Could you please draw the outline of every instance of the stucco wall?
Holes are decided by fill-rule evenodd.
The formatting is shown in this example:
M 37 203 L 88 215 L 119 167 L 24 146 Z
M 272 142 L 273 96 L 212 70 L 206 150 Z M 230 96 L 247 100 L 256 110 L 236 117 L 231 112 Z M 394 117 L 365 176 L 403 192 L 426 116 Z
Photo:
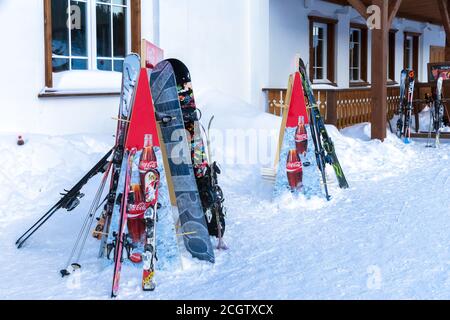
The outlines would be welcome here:
M 345 88 L 348 84 L 348 30 L 350 21 L 362 21 L 354 10 L 316 0 L 142 0 L 142 36 L 160 45 L 166 51 L 166 57 L 175 57 L 181 59 L 190 67 L 196 91 L 211 89 L 220 91 L 235 96 L 263 109 L 265 101 L 261 91 L 262 87 L 286 87 L 288 75 L 294 71 L 296 53 L 300 54 L 305 61 L 309 61 L 309 29 L 308 14 L 320 15 L 338 19 L 336 56 L 338 69 L 336 73 L 338 85 Z M 0 132 L 62 134 L 86 132 L 114 133 L 116 123 L 110 118 L 116 115 L 119 97 L 38 99 L 38 93 L 44 88 L 44 47 L 43 0 L 24 1 L 0 0 L 0 26 L 3 44 L 0 56 L 2 75 L 0 79 L 2 116 L 0 122 Z M 397 81 L 403 64 L 403 31 L 421 32 L 423 36 L 420 42 L 420 81 L 426 81 L 426 62 L 429 58 L 429 45 L 444 46 L 445 36 L 441 27 L 404 20 L 396 20 L 394 26 L 397 30 Z M 370 48 L 368 76 L 370 80 L 371 68 Z

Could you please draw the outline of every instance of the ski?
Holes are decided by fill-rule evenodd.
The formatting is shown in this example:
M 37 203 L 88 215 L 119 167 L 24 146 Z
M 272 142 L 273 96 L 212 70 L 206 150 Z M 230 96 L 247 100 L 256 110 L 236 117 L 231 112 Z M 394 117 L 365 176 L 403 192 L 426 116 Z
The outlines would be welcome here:
M 93 237 L 101 240 L 99 252 L 98 256 L 101 258 L 105 255 L 108 241 L 113 237 L 109 237 L 111 226 L 116 227 L 112 220 L 114 215 L 117 222 L 118 208 L 116 203 L 120 194 L 117 192 L 121 175 L 121 171 L 124 152 L 124 146 L 126 139 L 135 96 L 136 85 L 140 72 L 140 57 L 136 54 L 130 54 L 125 58 L 123 67 L 121 95 L 119 109 L 113 160 L 113 164 L 111 176 L 110 189 L 107 199 L 108 199 L 106 204 L 93 233 Z
M 436 135 L 435 142 L 435 146 L 439 148 L 440 142 L 440 133 L 443 126 L 444 118 L 444 106 L 442 100 L 443 95 L 442 92 L 443 83 L 443 79 L 442 75 L 440 75 L 437 82 L 436 96 L 434 106 L 434 130 Z
M 314 96 L 310 80 L 307 73 L 305 65 L 301 58 L 299 64 L 305 96 L 305 100 L 308 104 L 310 119 L 312 123 L 311 132 L 316 152 L 316 159 L 321 172 L 327 198 L 329 199 L 326 177 L 325 167 L 326 163 L 332 165 L 336 175 L 340 188 L 344 189 L 349 188 L 349 186 L 335 151 L 334 143 L 332 141 L 327 132 L 324 121 L 321 115 Z
M 136 149 L 132 149 L 131 151 L 126 151 L 126 154 L 124 160 L 127 164 L 125 172 L 125 182 L 123 194 L 121 201 L 120 212 L 120 219 L 119 228 L 117 234 L 115 231 L 115 240 L 114 265 L 114 269 L 112 289 L 111 296 L 112 298 L 117 297 L 119 291 L 119 287 L 121 271 L 123 259 L 123 250 L 125 245 L 127 241 L 127 236 L 125 233 L 127 223 L 128 213 L 128 199 L 130 191 L 131 171 L 132 166 L 136 152 Z
M 224 234 L 226 225 L 225 221 L 226 211 L 223 207 L 224 198 L 222 190 L 218 184 L 218 175 L 221 171 L 216 162 L 212 162 L 211 144 L 210 137 L 210 130 L 215 116 L 212 116 L 208 124 L 207 132 L 205 132 L 207 141 L 208 159 L 208 163 L 213 164 L 210 165 L 206 175 L 210 179 L 209 183 L 211 187 L 209 199 L 211 198 L 212 208 L 207 209 L 209 212 L 208 226 L 210 235 L 215 235 L 218 239 L 217 250 L 229 250 L 224 240 Z M 215 223 L 212 223 L 213 219 Z
M 160 180 L 161 178 L 152 141 L 151 135 L 147 135 L 145 146 L 143 153 L 143 159 L 148 159 L 143 161 L 141 159 L 140 174 L 143 178 L 144 196 L 144 200 L 147 208 L 144 214 L 145 230 L 145 238 L 144 253 L 142 254 L 143 264 L 143 272 L 142 287 L 144 291 L 151 291 L 155 290 L 156 286 L 154 279 L 156 260 L 156 229 L 158 205 L 158 197 Z
M 402 70 L 401 74 L 400 83 L 400 92 L 399 103 L 397 111 L 399 118 L 397 121 L 397 129 L 396 133 L 398 138 L 401 138 L 403 134 L 404 128 L 405 106 L 405 101 L 406 81 L 408 73 L 407 70 Z
M 411 69 L 408 73 L 408 83 L 407 102 L 405 110 L 404 127 L 404 143 L 408 144 L 411 143 L 411 130 L 412 124 L 413 102 L 414 94 L 415 76 L 415 72 Z

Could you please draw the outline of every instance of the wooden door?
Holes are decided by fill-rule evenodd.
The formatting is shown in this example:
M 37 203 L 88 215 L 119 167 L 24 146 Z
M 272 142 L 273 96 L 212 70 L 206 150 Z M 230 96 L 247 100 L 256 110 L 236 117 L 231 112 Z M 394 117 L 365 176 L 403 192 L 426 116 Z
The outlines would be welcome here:
M 445 60 L 445 47 L 435 46 L 431 46 L 430 49 L 430 63 L 444 62 Z

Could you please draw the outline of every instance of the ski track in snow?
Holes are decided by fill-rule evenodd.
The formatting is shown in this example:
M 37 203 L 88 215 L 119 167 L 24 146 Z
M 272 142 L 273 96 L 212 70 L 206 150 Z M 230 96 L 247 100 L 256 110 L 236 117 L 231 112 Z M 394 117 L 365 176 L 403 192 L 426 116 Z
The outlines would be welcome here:
M 337 152 L 351 188 L 347 190 L 339 190 L 332 169 L 328 167 L 332 200 L 312 199 L 306 202 L 272 203 L 273 187 L 259 176 L 260 166 L 223 166 L 223 174 L 219 180 L 224 189 L 228 211 L 226 241 L 231 250 L 218 252 L 215 266 L 193 259 L 182 249 L 183 270 L 157 272 L 158 289 L 152 293 L 143 293 L 140 288 L 141 268 L 125 264 L 122 273 L 119 299 L 420 299 L 450 299 L 450 199 L 449 194 L 450 169 L 447 169 L 450 151 L 450 144 L 444 142 L 440 149 L 426 149 L 424 140 L 405 145 L 390 134 L 385 143 L 367 140 L 368 125 L 360 125 L 340 132 L 329 126 L 329 131 L 336 144 Z M 89 237 L 82 260 L 83 270 L 78 274 L 62 280 L 59 274 L 67 258 L 102 175 L 94 178 L 83 191 L 86 195 L 79 207 L 71 213 L 60 211 L 19 251 L 14 246 L 15 240 L 59 198 L 58 193 L 71 186 L 107 152 L 113 142 L 112 137 L 87 135 L 60 137 L 30 136 L 25 147 L 15 147 L 15 135 L 0 135 L 0 149 L 4 156 L 0 176 L 0 250 L 0 294 L 3 299 L 109 299 L 113 267 L 97 259 L 98 242 Z M 266 122 L 272 125 L 280 123 L 269 117 Z

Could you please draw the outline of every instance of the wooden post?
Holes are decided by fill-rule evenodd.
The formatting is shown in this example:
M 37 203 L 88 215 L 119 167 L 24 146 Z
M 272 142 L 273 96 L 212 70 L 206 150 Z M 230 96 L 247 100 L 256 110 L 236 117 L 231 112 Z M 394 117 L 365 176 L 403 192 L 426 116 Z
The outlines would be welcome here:
M 331 124 L 337 127 L 338 126 L 337 119 L 338 121 L 337 110 L 337 100 L 338 96 L 336 90 L 328 90 L 330 91 L 326 91 L 326 99 L 327 103 L 326 108 L 326 119 L 328 124 Z
M 142 26 L 141 19 L 141 0 L 131 0 L 130 3 L 131 26 L 132 33 L 131 36 L 131 48 L 132 52 L 139 54 L 141 53 L 141 24 Z
M 372 139 L 378 139 L 383 141 L 386 137 L 387 101 L 387 67 L 388 45 L 388 37 L 389 27 L 388 23 L 389 15 L 389 5 L 388 0 L 372 0 L 372 5 L 377 5 L 380 9 L 381 29 L 373 29 L 372 34 L 372 100 L 371 133 Z
M 52 27 L 51 0 L 44 0 L 44 32 L 45 40 L 44 44 L 45 50 L 45 85 L 48 89 L 53 87 L 53 76 L 52 53 Z
M 450 16 L 449 11 L 448 0 L 438 0 L 438 4 L 439 10 L 441 14 L 442 21 L 446 34 L 446 38 L 445 57 L 445 61 L 450 61 Z

